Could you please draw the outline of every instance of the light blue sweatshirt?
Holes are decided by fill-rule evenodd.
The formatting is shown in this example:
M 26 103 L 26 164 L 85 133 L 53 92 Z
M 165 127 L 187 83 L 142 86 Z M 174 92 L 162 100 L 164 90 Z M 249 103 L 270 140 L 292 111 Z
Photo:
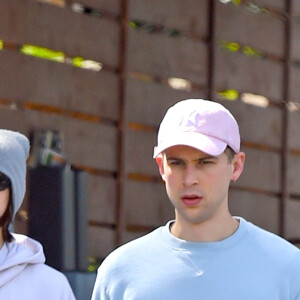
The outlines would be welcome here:
M 170 222 L 165 226 L 159 228 L 147 235 L 120 247 L 109 255 L 102 264 L 99 269 L 93 293 L 92 300 L 122 300 L 187 300 L 191 299 L 210 300 L 300 300 L 300 250 L 281 238 L 254 225 L 241 218 L 238 230 L 231 236 L 222 241 L 214 242 L 190 242 L 178 239 L 169 232 Z

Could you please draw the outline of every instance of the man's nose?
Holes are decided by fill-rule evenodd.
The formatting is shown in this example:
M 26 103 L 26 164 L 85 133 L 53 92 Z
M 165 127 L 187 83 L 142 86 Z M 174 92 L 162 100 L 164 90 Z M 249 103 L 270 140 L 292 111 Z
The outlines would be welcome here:
M 185 170 L 184 177 L 183 182 L 184 180 L 183 184 L 188 187 L 188 186 L 192 186 L 196 184 L 198 184 L 198 175 L 194 167 L 190 166 L 187 166 Z

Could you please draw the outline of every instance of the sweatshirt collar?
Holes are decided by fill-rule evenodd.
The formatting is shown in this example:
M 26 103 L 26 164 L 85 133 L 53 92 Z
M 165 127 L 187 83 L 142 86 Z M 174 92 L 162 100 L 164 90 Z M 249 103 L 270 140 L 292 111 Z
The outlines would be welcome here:
M 230 236 L 221 241 L 211 242 L 194 242 L 188 241 L 175 237 L 170 231 L 171 226 L 174 222 L 174 220 L 168 222 L 163 228 L 163 233 L 164 237 L 172 247 L 176 249 L 195 250 L 208 250 L 208 251 L 220 249 L 221 250 L 233 247 L 237 243 L 244 238 L 249 231 L 251 227 L 251 223 L 248 222 L 244 219 L 240 217 L 234 217 L 239 220 L 239 226 L 237 230 Z

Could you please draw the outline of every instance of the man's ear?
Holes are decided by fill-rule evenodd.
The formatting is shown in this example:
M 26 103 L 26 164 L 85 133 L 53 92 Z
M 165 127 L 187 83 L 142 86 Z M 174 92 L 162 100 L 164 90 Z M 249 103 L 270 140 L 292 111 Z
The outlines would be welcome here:
M 164 159 L 163 154 L 159 154 L 156 158 L 156 162 L 158 166 L 161 177 L 163 181 L 165 181 L 165 177 L 164 166 L 163 161 Z
M 231 179 L 234 182 L 239 178 L 242 172 L 244 167 L 245 158 L 245 154 L 244 152 L 240 152 L 236 154 L 235 155 L 233 159 L 233 171 Z

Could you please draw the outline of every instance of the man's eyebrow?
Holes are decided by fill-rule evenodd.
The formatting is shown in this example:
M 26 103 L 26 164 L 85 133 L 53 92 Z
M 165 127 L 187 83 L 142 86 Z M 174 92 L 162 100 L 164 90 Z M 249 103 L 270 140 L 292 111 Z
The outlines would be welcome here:
M 209 159 L 212 160 L 218 160 L 218 157 L 209 155 L 202 157 L 200 157 L 194 160 L 195 161 L 201 161 Z
M 170 156 L 171 157 L 166 157 L 167 161 L 170 160 L 179 160 L 183 161 L 183 159 L 178 157 L 174 157 Z
M 193 160 L 194 161 L 201 161 L 209 159 L 216 160 L 218 160 L 218 157 L 209 155 L 201 157 L 200 157 Z M 168 156 L 170 157 L 166 157 L 166 159 L 167 161 L 172 160 L 184 161 L 184 159 L 182 158 L 177 157 L 173 156 Z

